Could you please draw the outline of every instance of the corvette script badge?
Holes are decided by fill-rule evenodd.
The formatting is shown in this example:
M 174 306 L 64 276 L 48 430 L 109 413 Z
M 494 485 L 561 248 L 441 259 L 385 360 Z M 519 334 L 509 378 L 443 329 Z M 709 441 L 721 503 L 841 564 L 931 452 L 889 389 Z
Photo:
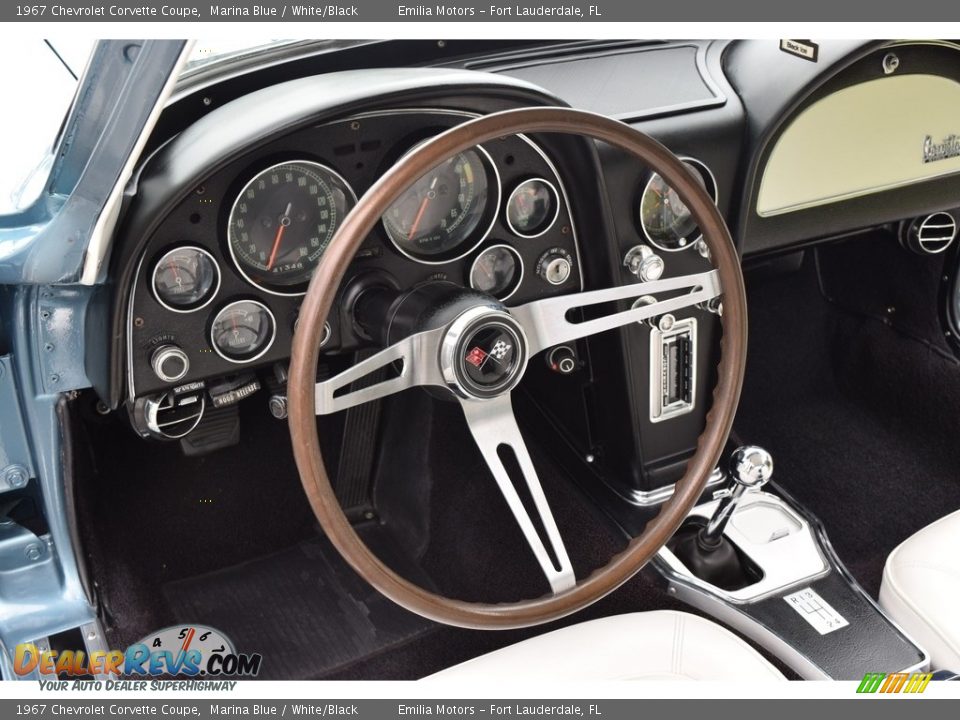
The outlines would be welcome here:
M 956 157 L 960 157 L 960 136 L 952 134 L 943 139 L 941 142 L 935 142 L 932 136 L 926 136 L 923 145 L 923 162 L 926 163 L 948 159 Z

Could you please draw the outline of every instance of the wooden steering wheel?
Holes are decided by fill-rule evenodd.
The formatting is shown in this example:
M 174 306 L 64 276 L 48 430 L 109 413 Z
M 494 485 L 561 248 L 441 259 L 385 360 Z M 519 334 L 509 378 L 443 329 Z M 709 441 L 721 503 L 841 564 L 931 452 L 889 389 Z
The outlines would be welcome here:
M 584 608 L 616 589 L 641 569 L 670 538 L 699 498 L 728 438 L 741 391 L 747 344 L 746 302 L 740 262 L 726 225 L 710 197 L 679 159 L 655 140 L 623 123 L 595 114 L 564 108 L 528 108 L 495 113 L 455 126 L 404 156 L 368 190 L 345 219 L 314 274 L 303 303 L 293 345 L 288 390 L 290 428 L 295 458 L 306 494 L 322 528 L 346 561 L 371 585 L 406 609 L 441 623 L 477 629 L 519 628 L 549 622 Z M 712 255 L 714 271 L 552 297 L 508 309 L 492 299 L 479 299 L 437 325 L 415 332 L 331 379 L 317 384 L 316 373 L 323 328 L 347 268 L 359 247 L 390 206 L 412 184 L 443 161 L 478 144 L 517 133 L 557 133 L 581 135 L 608 143 L 634 156 L 663 177 L 690 210 Z M 577 580 L 512 410 L 511 393 L 521 379 L 529 359 L 545 349 L 721 297 L 723 301 L 721 350 L 712 405 L 694 454 L 670 499 L 629 546 L 587 577 Z M 459 401 L 474 439 L 550 584 L 552 592 L 544 597 L 500 604 L 475 603 L 444 597 L 416 585 L 395 573 L 372 554 L 354 530 L 338 503 L 321 455 L 315 415 L 335 412 L 415 386 L 446 387 Z M 511 480 L 500 456 L 506 450 L 513 452 L 547 538 L 541 539 Z M 503 356 L 493 372 L 476 372 L 467 357 L 473 348 L 487 346 Z M 386 366 L 400 367 L 397 375 L 358 390 L 350 385 Z M 616 310 L 642 296 L 655 296 L 658 301 L 631 309 Z M 579 321 L 579 308 L 591 308 L 588 320 Z

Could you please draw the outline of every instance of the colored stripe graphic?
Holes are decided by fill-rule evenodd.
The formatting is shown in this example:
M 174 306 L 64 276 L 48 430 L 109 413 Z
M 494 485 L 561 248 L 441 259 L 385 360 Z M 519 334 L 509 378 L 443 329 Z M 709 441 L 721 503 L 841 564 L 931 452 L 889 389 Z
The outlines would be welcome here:
M 887 676 L 887 678 L 880 690 L 881 693 L 896 693 L 900 691 L 909 676 L 905 673 L 894 673 Z
M 910 681 L 904 691 L 907 693 L 923 693 L 932 678 L 932 673 L 916 673 L 911 676 Z
M 932 673 L 866 673 L 856 692 L 864 694 L 880 693 L 885 694 L 907 693 L 914 694 L 923 693 L 932 678 Z
M 867 673 L 864 677 L 860 685 L 857 690 L 857 693 L 876 693 L 887 674 L 883 673 Z

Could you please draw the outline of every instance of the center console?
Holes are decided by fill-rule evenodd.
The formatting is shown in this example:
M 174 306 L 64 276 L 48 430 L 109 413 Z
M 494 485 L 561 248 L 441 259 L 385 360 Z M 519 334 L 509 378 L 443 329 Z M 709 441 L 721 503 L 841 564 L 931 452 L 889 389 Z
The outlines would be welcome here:
M 696 507 L 672 540 L 659 552 L 653 563 L 668 593 L 727 624 L 769 651 L 804 679 L 861 680 L 867 672 L 907 672 L 927 669 L 929 656 L 890 619 L 850 575 L 832 549 L 823 527 L 781 488 L 769 483 L 773 462 L 762 448 L 740 448 L 735 452 L 726 475 L 732 485 L 715 491 Z

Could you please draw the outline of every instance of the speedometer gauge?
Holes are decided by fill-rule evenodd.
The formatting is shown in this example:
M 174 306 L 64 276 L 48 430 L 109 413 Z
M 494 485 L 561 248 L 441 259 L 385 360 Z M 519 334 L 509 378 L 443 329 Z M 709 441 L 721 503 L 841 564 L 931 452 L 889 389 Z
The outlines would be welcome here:
M 311 161 L 291 161 L 272 166 L 255 175 L 242 189 L 231 210 L 228 225 L 229 250 L 239 271 L 251 283 L 276 294 L 300 294 L 344 218 L 356 202 L 356 197 L 346 181 L 331 169 Z
M 493 163 L 484 150 L 478 146 L 451 157 L 422 177 L 395 202 L 382 217 L 387 235 L 401 253 L 421 262 L 437 264 L 460 258 L 468 253 L 480 243 L 492 226 L 499 204 L 500 188 Z
M 689 210 L 672 187 L 658 174 L 654 173 L 650 178 L 641 197 L 639 214 L 641 227 L 651 244 L 664 251 L 679 251 L 693 245 L 701 234 Z M 717 198 L 715 181 L 710 171 L 702 162 L 686 157 L 682 162 L 689 167 L 700 184 L 716 202 Z

